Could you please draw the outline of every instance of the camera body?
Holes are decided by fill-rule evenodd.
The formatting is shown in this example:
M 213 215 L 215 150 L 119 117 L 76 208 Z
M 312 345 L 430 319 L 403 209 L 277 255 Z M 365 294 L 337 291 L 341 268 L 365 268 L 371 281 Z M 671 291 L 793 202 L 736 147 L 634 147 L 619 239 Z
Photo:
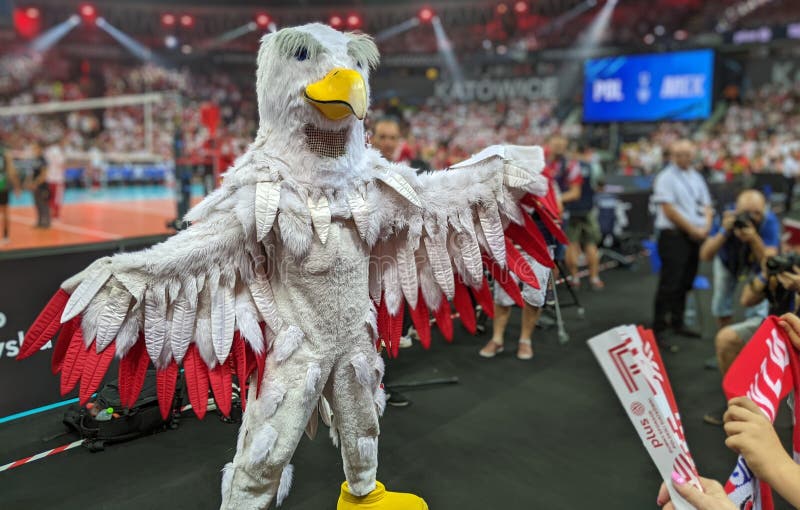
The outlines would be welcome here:
M 766 262 L 766 271 L 768 276 L 775 276 L 783 272 L 792 272 L 795 265 L 796 266 L 800 266 L 800 255 L 793 253 L 778 255 L 768 258 Z
M 734 230 L 738 229 L 742 229 L 749 226 L 756 227 L 756 221 L 748 211 L 744 211 L 737 214 L 734 221 L 733 228 Z

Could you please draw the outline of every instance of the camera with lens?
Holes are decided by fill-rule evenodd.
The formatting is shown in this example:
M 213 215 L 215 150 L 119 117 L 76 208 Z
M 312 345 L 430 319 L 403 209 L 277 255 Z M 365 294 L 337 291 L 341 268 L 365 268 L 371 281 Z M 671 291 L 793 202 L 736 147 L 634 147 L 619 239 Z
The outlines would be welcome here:
M 788 254 L 778 255 L 768 258 L 766 262 L 766 271 L 768 276 L 775 276 L 784 272 L 794 272 L 794 266 L 800 266 L 800 255 L 792 253 Z
M 756 221 L 749 212 L 744 211 L 737 214 L 734 220 L 733 229 L 743 229 L 751 226 L 755 227 Z

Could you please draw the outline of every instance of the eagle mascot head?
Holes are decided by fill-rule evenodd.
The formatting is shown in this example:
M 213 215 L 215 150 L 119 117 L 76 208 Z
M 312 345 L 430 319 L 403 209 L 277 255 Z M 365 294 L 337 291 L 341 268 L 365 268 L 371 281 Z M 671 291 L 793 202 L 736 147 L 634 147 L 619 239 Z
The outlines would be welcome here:
M 366 170 L 364 162 L 366 147 L 364 120 L 370 100 L 369 73 L 379 63 L 379 53 L 371 37 L 364 34 L 339 32 L 326 25 L 314 23 L 298 27 L 286 28 L 263 37 L 258 55 L 256 83 L 259 115 L 259 131 L 252 149 L 271 159 L 277 159 L 284 163 L 280 171 L 284 177 L 304 184 L 337 187 Z

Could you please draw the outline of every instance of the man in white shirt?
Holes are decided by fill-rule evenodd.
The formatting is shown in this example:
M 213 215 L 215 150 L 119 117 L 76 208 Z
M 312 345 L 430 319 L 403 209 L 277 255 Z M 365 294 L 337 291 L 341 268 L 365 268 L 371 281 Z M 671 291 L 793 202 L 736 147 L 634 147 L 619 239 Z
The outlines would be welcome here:
M 710 195 L 704 179 L 692 166 L 696 148 L 687 140 L 680 140 L 671 147 L 670 153 L 672 162 L 658 174 L 654 183 L 653 201 L 657 207 L 655 226 L 658 236 L 658 253 L 662 263 L 658 288 L 655 298 L 653 329 L 659 341 L 664 341 L 660 336 L 670 326 L 677 335 L 696 338 L 700 335 L 685 328 L 683 320 L 687 292 L 691 290 L 698 268 L 700 244 L 708 235 L 712 225 L 712 212 Z
M 52 218 L 59 218 L 63 199 L 66 178 L 65 178 L 67 158 L 64 149 L 65 142 L 62 138 L 61 140 L 48 147 L 44 154 L 47 165 L 46 182 L 49 189 L 49 205 Z

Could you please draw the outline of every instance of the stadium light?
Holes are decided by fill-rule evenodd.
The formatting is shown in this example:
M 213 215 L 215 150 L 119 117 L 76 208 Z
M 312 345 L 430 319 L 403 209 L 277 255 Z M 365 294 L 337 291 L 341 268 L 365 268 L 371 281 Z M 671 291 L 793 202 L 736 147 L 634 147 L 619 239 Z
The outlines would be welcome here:
M 337 29 L 341 29 L 344 25 L 344 21 L 342 17 L 336 14 L 333 14 L 329 19 L 329 24 L 332 28 Z
M 265 13 L 260 13 L 256 15 L 255 20 L 257 27 L 263 30 L 268 28 L 271 21 L 272 21 L 269 15 Z
M 349 29 L 359 29 L 362 25 L 362 18 L 357 14 L 351 14 L 347 16 L 346 22 Z
M 109 23 L 104 17 L 98 17 L 96 21 L 96 26 L 107 33 L 129 51 L 138 58 L 144 61 L 154 61 L 158 60 L 151 50 L 137 41 L 132 37 Z
M 162 25 L 169 27 L 175 26 L 176 22 L 176 16 L 170 13 L 166 13 L 162 15 L 161 20 Z
M 180 17 L 180 25 L 186 28 L 190 28 L 194 26 L 195 20 L 193 16 L 188 14 L 185 14 Z
M 425 23 L 431 23 L 435 15 L 434 10 L 429 7 L 422 7 L 419 11 L 417 16 L 420 22 Z
M 173 35 L 169 35 L 165 37 L 164 42 L 165 46 L 170 49 L 174 49 L 177 47 L 178 43 L 178 38 Z
M 85 3 L 80 5 L 79 9 L 79 13 L 84 22 L 91 24 L 95 23 L 97 16 L 97 10 L 93 4 Z

